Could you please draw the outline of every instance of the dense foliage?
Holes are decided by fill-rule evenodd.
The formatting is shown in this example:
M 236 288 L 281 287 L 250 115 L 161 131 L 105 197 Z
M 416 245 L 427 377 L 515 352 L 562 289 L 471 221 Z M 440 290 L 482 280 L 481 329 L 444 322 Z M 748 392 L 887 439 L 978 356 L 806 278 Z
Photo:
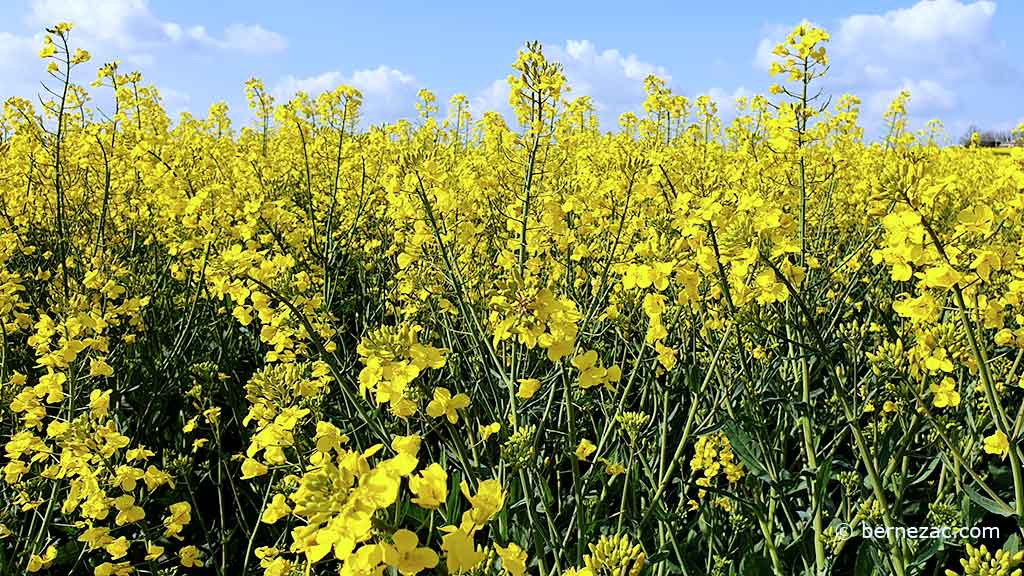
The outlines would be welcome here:
M 464 97 L 454 97 L 443 119 L 431 92 L 422 91 L 418 121 L 358 130 L 361 95 L 349 86 L 276 104 L 257 79 L 245 86 L 256 121 L 235 130 L 222 103 L 203 117 L 167 118 L 156 89 L 114 64 L 102 66 L 92 91 L 109 95 L 114 110 L 96 108 L 74 74 L 89 53 L 69 47 L 70 24 L 53 27 L 41 52 L 53 79 L 41 108 L 22 98 L 7 99 L 0 123 L 0 428 L 5 448 L 0 496 L 0 562 L 10 574 L 416 574 L 842 574 L 1020 574 L 1019 524 L 1024 516 L 1022 457 L 1024 322 L 1024 155 L 938 146 L 939 126 L 908 132 L 904 92 L 889 108 L 885 141 L 865 144 L 855 96 L 831 102 L 816 89 L 828 66 L 824 31 L 800 25 L 777 50 L 770 96 L 739 100 L 737 118 L 724 127 L 708 97 L 689 101 L 650 76 L 644 116 L 624 115 L 617 133 L 600 133 L 592 101 L 571 95 L 560 67 L 532 43 L 521 52 L 509 80 L 517 129 L 493 112 L 474 120 Z M 985 549 L 966 539 L 862 538 L 861 526 L 1001 526 L 1002 534 Z

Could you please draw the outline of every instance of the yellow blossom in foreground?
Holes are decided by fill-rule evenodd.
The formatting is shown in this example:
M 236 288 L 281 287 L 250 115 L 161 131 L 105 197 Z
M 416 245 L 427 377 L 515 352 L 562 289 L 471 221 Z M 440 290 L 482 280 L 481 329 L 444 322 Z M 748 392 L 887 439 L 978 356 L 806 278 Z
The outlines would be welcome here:
M 420 473 L 409 478 L 409 488 L 415 496 L 412 500 L 418 506 L 429 509 L 435 509 L 445 502 L 448 490 L 447 486 L 448 476 L 446 472 L 440 465 L 433 463 Z
M 110 556 L 112 560 L 116 560 L 127 555 L 131 543 L 123 536 L 122 536 L 107 544 L 104 548 Z
M 134 573 L 134 569 L 129 562 L 121 562 L 114 564 L 108 562 L 104 562 L 96 567 L 93 572 L 94 576 L 127 576 Z
M 245 480 L 255 478 L 267 474 L 269 470 L 267 466 L 256 460 L 251 458 L 246 458 L 243 462 L 241 469 L 242 472 L 241 479 Z
M 604 458 L 599 458 L 598 460 L 604 467 L 605 473 L 612 477 L 624 474 L 626 472 L 625 468 L 622 464 L 614 462 Z
M 541 385 L 540 380 L 533 378 L 519 379 L 519 387 L 516 396 L 521 399 L 531 399 L 540 387 Z
M 468 483 L 464 480 L 460 483 L 460 488 L 463 495 L 471 504 L 471 509 L 463 513 L 462 522 L 463 527 L 472 526 L 474 530 L 485 525 L 504 505 L 506 494 L 498 480 L 490 479 L 479 483 L 475 496 L 470 494 Z
M 397 452 L 402 452 L 415 457 L 423 438 L 417 434 L 413 434 L 406 436 L 397 436 L 392 439 L 391 448 Z
M 290 513 L 291 509 L 287 504 L 285 496 L 279 493 L 274 495 L 261 516 L 261 522 L 268 524 L 273 524 Z
M 119 526 L 134 523 L 142 520 L 145 516 L 145 512 L 143 508 L 136 505 L 134 496 L 128 495 L 123 495 L 114 499 L 114 504 L 118 511 L 115 522 Z
M 486 442 L 490 436 L 499 432 L 501 428 L 501 424 L 497 422 L 492 423 L 487 425 L 481 425 L 479 428 L 479 433 L 482 441 Z
M 146 551 L 145 560 L 149 561 L 159 559 L 164 553 L 164 547 L 155 544 L 147 541 L 146 546 Z
M 42 555 L 32 554 L 27 567 L 28 572 L 34 573 L 48 567 L 56 559 L 57 553 L 56 546 L 50 545 L 44 551 Z
M 995 455 L 1005 459 L 1009 453 L 1009 444 L 1007 435 L 1001 431 L 997 431 L 984 439 L 984 449 L 986 453 Z
M 442 549 L 446 554 L 446 566 L 449 573 L 454 574 L 471 569 L 483 559 L 484 554 L 475 548 L 472 533 L 453 526 L 446 526 L 441 529 L 446 533 L 442 538 Z
M 955 390 L 953 379 L 947 376 L 943 378 L 939 384 L 934 384 L 930 385 L 930 390 L 933 394 L 933 405 L 938 408 L 951 407 L 959 406 L 961 398 L 959 393 Z
M 168 516 L 164 518 L 163 523 L 165 528 L 163 536 L 181 539 L 179 535 L 183 528 L 191 522 L 191 507 L 189 503 L 182 501 L 169 506 L 169 511 Z
M 382 545 L 384 560 L 388 565 L 393 566 L 402 574 L 406 576 L 416 574 L 426 569 L 435 567 L 438 563 L 438 555 L 428 547 L 418 547 L 418 537 L 411 531 L 404 529 L 399 529 L 392 537 L 394 545 Z
M 183 547 L 179 551 L 179 557 L 181 565 L 187 568 L 196 567 L 201 567 L 205 564 L 199 559 L 199 553 L 197 548 L 193 545 Z
M 470 398 L 465 393 L 459 393 L 453 397 L 447 388 L 440 387 L 434 389 L 434 395 L 433 400 L 427 405 L 427 414 L 434 419 L 445 415 L 451 424 L 456 424 L 458 421 L 458 415 L 457 410 L 464 409 L 470 405 Z
M 580 442 L 575 451 L 575 454 L 578 459 L 585 461 L 591 454 L 597 450 L 597 448 L 589 439 L 583 438 Z
M 526 563 L 527 557 L 526 552 L 514 543 L 510 543 L 507 547 L 503 548 L 496 544 L 494 546 L 495 550 L 501 559 L 502 563 L 502 569 L 512 576 L 523 576 L 526 572 Z

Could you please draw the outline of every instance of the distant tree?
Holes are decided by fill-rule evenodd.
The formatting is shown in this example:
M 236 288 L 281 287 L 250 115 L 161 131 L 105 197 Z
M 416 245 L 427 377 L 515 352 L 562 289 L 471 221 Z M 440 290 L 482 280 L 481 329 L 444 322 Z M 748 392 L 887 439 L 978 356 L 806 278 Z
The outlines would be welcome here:
M 1019 134 L 1015 131 L 1005 130 L 980 130 L 977 126 L 972 124 L 968 128 L 966 132 L 959 140 L 960 146 L 969 147 L 976 140 L 977 147 L 998 147 L 1012 145 L 1016 143 L 1020 138 Z
M 980 132 L 976 125 L 970 124 L 964 134 L 959 138 L 959 144 L 964 147 L 968 147 L 971 145 L 972 139 L 975 134 Z

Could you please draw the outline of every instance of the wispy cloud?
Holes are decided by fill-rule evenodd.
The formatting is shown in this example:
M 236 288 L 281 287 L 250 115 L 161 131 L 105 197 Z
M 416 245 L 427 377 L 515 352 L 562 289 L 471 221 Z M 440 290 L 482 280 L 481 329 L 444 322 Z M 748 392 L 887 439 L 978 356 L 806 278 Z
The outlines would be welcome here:
M 158 47 L 170 45 L 187 45 L 241 53 L 266 55 L 283 52 L 287 47 L 287 40 L 281 35 L 256 24 L 238 22 L 229 25 L 219 34 L 212 34 L 203 25 L 188 25 L 160 18 L 150 8 L 146 0 L 34 0 L 29 17 L 32 26 L 48 26 L 60 21 L 74 22 L 76 32 L 93 50 L 100 46 L 110 46 L 120 51 L 144 53 Z
M 644 79 L 651 73 L 669 82 L 672 77 L 665 67 L 640 59 L 636 54 L 626 54 L 615 48 L 599 49 L 591 40 L 569 40 L 563 45 L 556 44 L 544 47 L 546 57 L 563 65 L 566 78 L 571 90 L 565 96 L 570 99 L 576 96 L 589 96 L 592 100 L 604 127 L 610 129 L 617 125 L 618 117 L 625 112 L 641 113 L 646 94 L 644 90 Z M 508 104 L 509 88 L 505 79 L 501 78 L 493 81 L 471 97 L 471 108 L 477 116 L 486 111 L 497 111 L 510 118 L 511 110 Z
M 341 85 L 349 85 L 361 91 L 363 95 L 363 115 L 364 123 L 373 124 L 393 120 L 402 117 L 416 116 L 415 104 L 417 99 L 418 83 L 415 77 L 398 69 L 382 65 L 372 69 L 358 69 L 349 74 L 338 71 L 328 71 L 317 75 L 299 78 L 290 75 L 284 77 L 273 86 L 272 93 L 277 99 L 288 99 L 301 91 L 313 96 Z
M 986 0 L 968 2 L 960 0 L 922 0 L 908 7 L 881 13 L 859 13 L 840 18 L 829 45 L 831 68 L 824 85 L 833 93 L 852 93 L 863 99 L 864 122 L 870 128 L 880 125 L 882 113 L 901 89 L 912 93 L 907 113 L 920 118 L 957 111 L 965 99 L 959 94 L 969 84 L 1002 84 L 1014 78 L 1013 68 L 998 44 L 992 42 L 992 23 L 996 14 L 996 3 Z M 778 26 L 770 28 L 758 44 L 753 61 L 756 68 L 765 71 L 773 59 L 771 49 L 783 40 L 790 27 Z

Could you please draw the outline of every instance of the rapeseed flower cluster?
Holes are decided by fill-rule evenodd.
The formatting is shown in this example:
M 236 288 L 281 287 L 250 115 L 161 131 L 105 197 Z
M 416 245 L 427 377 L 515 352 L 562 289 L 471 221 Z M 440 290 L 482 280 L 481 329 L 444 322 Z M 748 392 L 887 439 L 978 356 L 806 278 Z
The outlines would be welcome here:
M 474 113 L 465 95 L 444 102 L 423 89 L 414 119 L 364 129 L 362 93 L 348 85 L 280 101 L 256 78 L 243 86 L 253 121 L 237 127 L 224 104 L 170 118 L 157 89 L 116 61 L 100 65 L 90 90 L 80 83 L 91 56 L 75 46 L 70 23 L 49 28 L 40 47 L 50 89 L 40 102 L 9 97 L 0 116 L 0 468 L 0 567 L 12 573 L 70 574 L 465 575 L 788 574 L 795 565 L 820 574 L 847 563 L 897 576 L 934 573 L 960 543 L 929 547 L 837 537 L 841 525 L 915 526 L 929 519 L 970 527 L 985 515 L 1024 518 L 1024 313 L 1024 153 L 940 146 L 940 126 L 909 130 L 905 92 L 887 109 L 885 141 L 865 143 L 856 96 L 830 99 L 819 90 L 829 68 L 828 32 L 803 22 L 775 49 L 768 94 L 739 99 L 727 124 L 710 98 L 675 95 L 665 79 L 648 76 L 643 110 L 622 115 L 618 132 L 601 133 L 596 101 L 572 93 L 562 67 L 531 42 L 515 57 L 508 87 L 514 117 Z M 1008 549 L 966 548 L 965 574 L 1018 574 L 1020 557 Z

